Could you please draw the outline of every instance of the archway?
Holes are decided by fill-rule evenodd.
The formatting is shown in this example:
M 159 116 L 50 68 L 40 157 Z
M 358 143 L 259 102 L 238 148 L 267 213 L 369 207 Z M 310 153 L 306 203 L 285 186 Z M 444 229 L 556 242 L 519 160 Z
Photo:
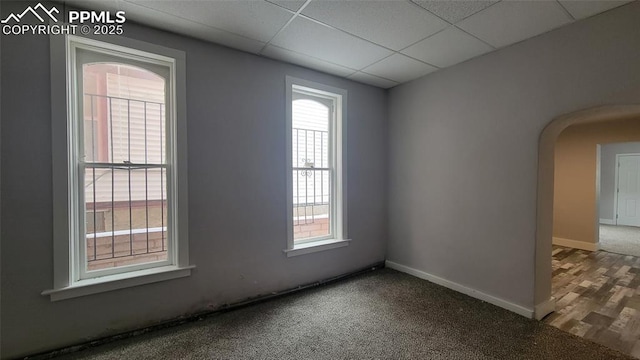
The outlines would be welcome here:
M 535 304 L 534 317 L 539 320 L 554 310 L 555 300 L 551 299 L 551 261 L 553 225 L 554 173 L 554 156 L 556 140 L 561 132 L 568 127 L 575 124 L 621 120 L 635 118 L 640 118 L 640 105 L 609 105 L 579 111 L 563 115 L 556 118 L 547 125 L 540 136 L 538 154 L 537 222 L 536 235 L 535 258 L 534 300 Z

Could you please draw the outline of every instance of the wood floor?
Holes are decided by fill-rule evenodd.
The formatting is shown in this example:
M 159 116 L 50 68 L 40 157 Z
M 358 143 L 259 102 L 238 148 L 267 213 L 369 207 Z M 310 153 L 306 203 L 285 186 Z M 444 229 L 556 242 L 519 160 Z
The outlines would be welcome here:
M 552 295 L 557 299 L 556 312 L 544 319 L 546 323 L 581 337 L 591 340 L 640 359 L 640 257 L 620 255 L 603 251 L 592 252 L 581 250 L 554 246 L 552 262 Z

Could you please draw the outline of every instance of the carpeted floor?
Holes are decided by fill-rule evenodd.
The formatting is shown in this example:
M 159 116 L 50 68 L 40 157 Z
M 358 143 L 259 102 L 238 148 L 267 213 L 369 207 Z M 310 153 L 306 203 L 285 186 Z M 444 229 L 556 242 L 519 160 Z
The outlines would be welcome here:
M 513 313 L 414 277 L 388 269 L 382 269 L 335 283 L 227 312 L 215 314 L 198 321 L 160 330 L 67 355 L 63 359 L 300 359 L 581 359 L 631 359 L 622 354 L 539 322 L 527 319 Z
M 640 257 L 640 228 L 631 226 L 622 226 L 600 225 L 600 245 L 602 250 L 619 254 L 636 256 Z

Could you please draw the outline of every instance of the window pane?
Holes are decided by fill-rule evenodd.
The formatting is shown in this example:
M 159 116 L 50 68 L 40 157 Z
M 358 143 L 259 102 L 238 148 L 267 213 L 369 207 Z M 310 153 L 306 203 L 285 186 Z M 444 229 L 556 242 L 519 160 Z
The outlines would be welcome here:
M 330 182 L 329 170 L 293 170 L 294 195 L 293 220 L 294 230 L 294 240 L 326 236 L 330 235 L 330 220 L 329 216 Z
M 86 232 L 87 270 L 94 270 L 142 263 L 167 259 L 167 231 L 166 171 L 162 168 L 142 169 L 111 169 L 87 167 L 85 173 Z
M 165 80 L 151 71 L 127 65 L 114 63 L 97 63 L 83 65 L 83 112 L 85 124 L 83 143 L 85 152 L 84 161 L 121 163 L 128 162 L 161 164 L 166 160 L 165 151 L 166 144 L 165 139 Z
M 86 263 L 82 265 L 89 271 L 166 260 L 167 256 L 167 180 L 166 176 L 165 83 L 163 78 L 148 70 L 124 64 L 114 63 L 93 63 L 83 65 L 83 156 L 79 160 L 84 161 L 85 209 L 85 243 L 80 244 L 86 251 Z M 150 165 L 141 168 L 141 164 Z
M 330 220 L 331 163 L 329 153 L 330 144 L 329 137 L 329 129 L 330 113 L 328 107 L 316 101 L 304 99 L 293 101 L 292 135 L 293 195 L 293 209 L 294 241 L 308 238 L 323 237 L 331 234 Z

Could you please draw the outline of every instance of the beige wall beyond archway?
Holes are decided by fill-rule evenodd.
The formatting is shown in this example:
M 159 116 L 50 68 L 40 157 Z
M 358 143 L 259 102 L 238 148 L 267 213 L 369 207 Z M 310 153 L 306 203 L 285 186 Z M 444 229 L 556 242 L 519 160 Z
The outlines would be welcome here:
M 541 134 L 539 142 L 537 208 L 536 248 L 535 253 L 535 282 L 534 286 L 535 302 L 535 317 L 539 319 L 543 317 L 554 309 L 554 303 L 551 299 L 551 259 L 553 228 L 554 171 L 554 156 L 556 140 L 561 132 L 571 125 L 598 122 L 640 118 L 640 105 L 613 105 L 597 107 L 563 115 L 556 118 L 547 125 Z
M 630 119 L 575 124 L 568 127 L 560 133 L 555 144 L 554 159 L 554 198 L 553 239 L 555 244 L 593 251 L 598 249 L 599 233 L 599 184 L 600 180 L 598 154 L 598 145 L 617 143 L 627 143 L 640 141 L 640 119 L 635 117 Z M 607 172 L 613 175 L 613 169 Z

